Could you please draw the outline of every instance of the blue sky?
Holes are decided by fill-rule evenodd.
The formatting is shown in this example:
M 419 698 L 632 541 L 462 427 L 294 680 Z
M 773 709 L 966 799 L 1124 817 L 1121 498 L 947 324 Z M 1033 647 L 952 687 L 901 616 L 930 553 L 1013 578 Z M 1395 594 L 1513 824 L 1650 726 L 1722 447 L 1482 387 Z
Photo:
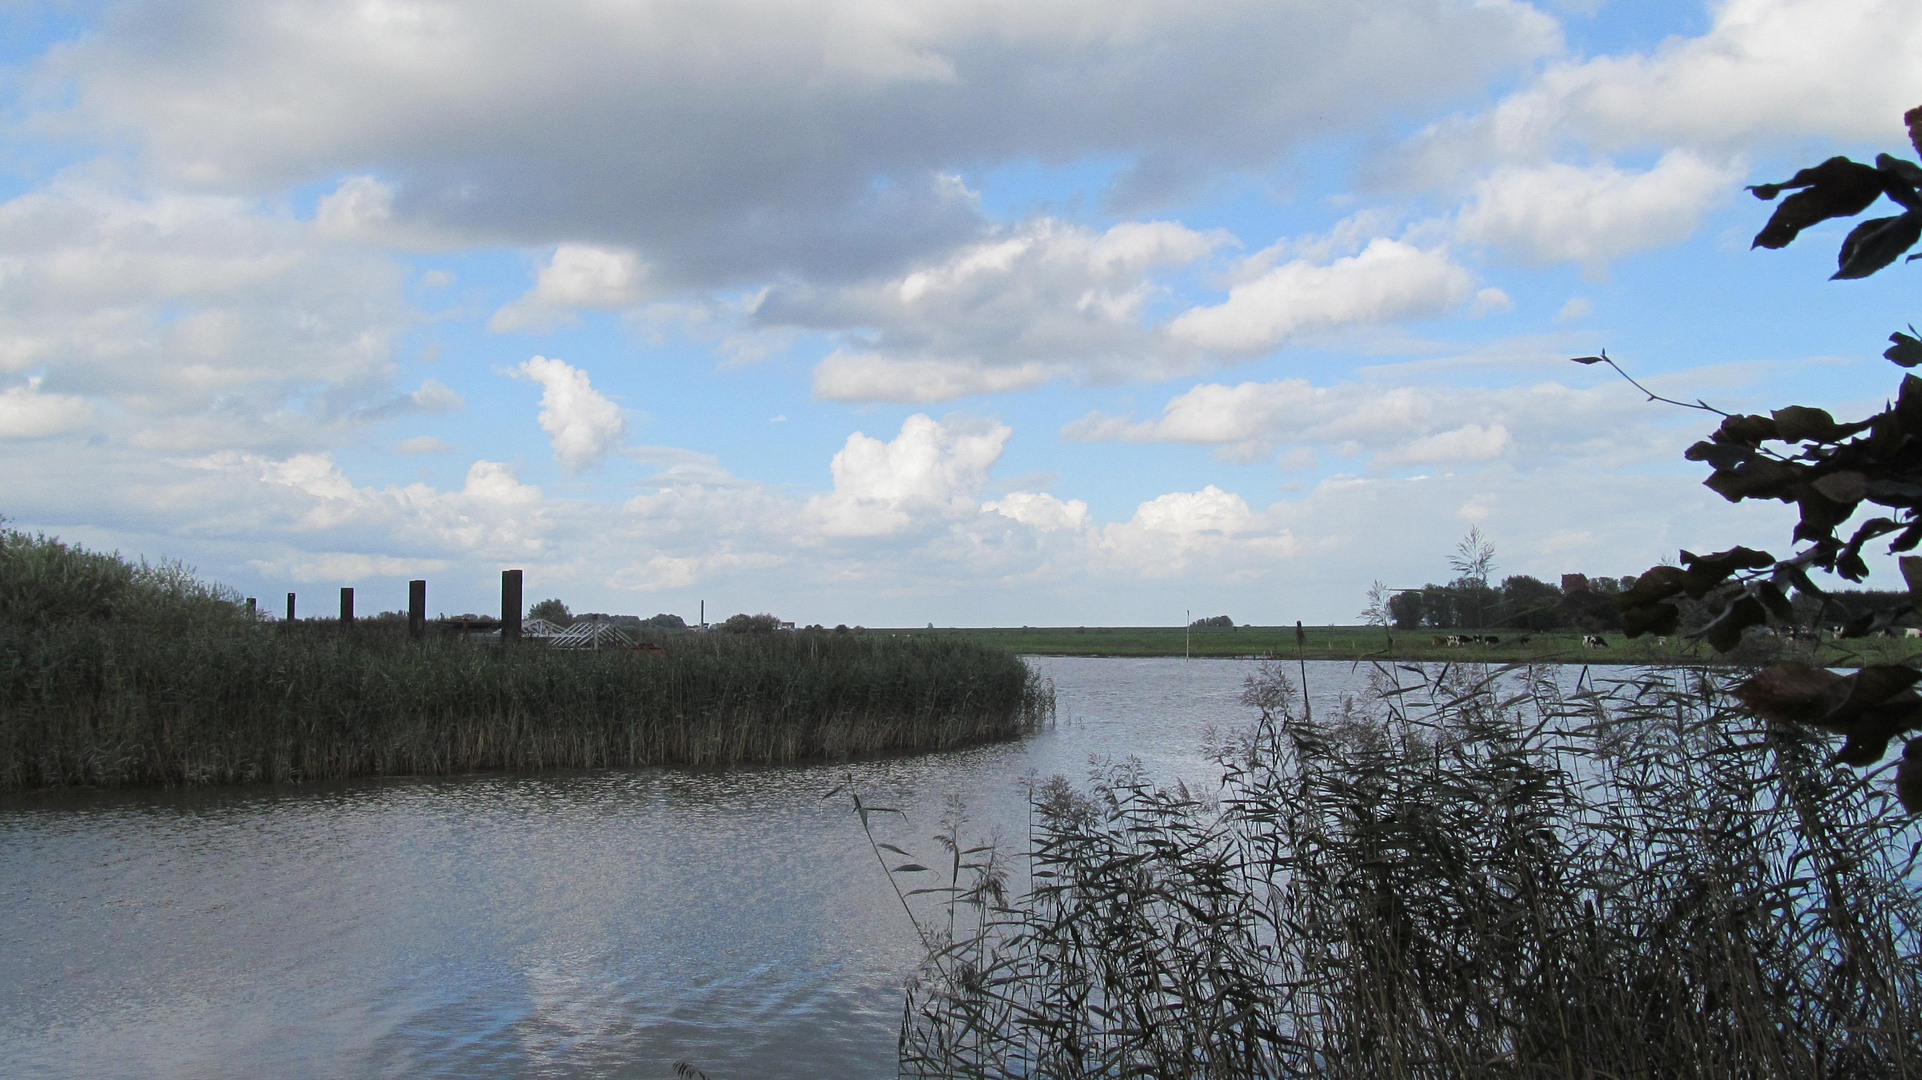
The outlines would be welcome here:
M 300 592 L 308 611 L 353 584 L 364 607 L 399 607 L 408 577 L 427 576 L 436 610 L 488 610 L 499 568 L 524 567 L 529 595 L 615 613 L 771 611 L 802 622 L 884 625 L 1163 624 L 1221 612 L 1248 623 L 1352 621 L 1372 579 L 1403 587 L 1447 578 L 1446 555 L 1471 525 L 1493 537 L 1502 573 L 1635 573 L 1677 550 L 1786 540 L 1785 510 L 1723 503 L 1679 452 L 1708 429 L 1700 415 L 1648 404 L 1609 373 L 1565 363 L 1602 347 L 1665 392 L 1741 410 L 1805 403 L 1862 412 L 1893 391 L 1885 337 L 1915 317 L 1913 271 L 1828 283 L 1841 227 L 1818 228 L 1785 252 L 1748 250 L 1769 209 L 1740 190 L 1830 155 L 1902 150 L 1901 112 L 1921 102 L 1922 11 L 1911 4 L 1739 0 L 1702 6 L 1639 2 L 879 3 L 873 0 L 493 3 L 166 0 L 8 6 L 0 14 L 6 136 L 0 213 L 0 513 L 19 526 L 133 554 L 180 559 L 252 596 Z

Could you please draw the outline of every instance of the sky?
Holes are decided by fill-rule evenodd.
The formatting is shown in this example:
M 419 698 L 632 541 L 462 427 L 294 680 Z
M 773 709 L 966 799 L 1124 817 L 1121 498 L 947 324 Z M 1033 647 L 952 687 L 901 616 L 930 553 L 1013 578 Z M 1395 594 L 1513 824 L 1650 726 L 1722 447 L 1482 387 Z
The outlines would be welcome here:
M 490 611 L 502 568 L 523 568 L 529 600 L 558 596 L 577 611 L 720 617 L 741 611 L 824 625 L 1169 625 L 1221 613 L 1248 624 L 1356 622 L 1368 588 L 1449 580 L 1448 555 L 1471 526 L 1495 543 L 1497 575 L 1634 574 L 1679 551 L 1787 545 L 1791 510 L 1722 501 L 1680 452 L 1713 427 L 1709 414 L 1650 403 L 1612 372 L 1567 361 L 1603 349 L 1655 391 L 1739 412 L 1810 403 L 1849 417 L 1878 409 L 1899 378 L 1879 353 L 1917 312 L 1918 269 L 1830 283 L 1844 223 L 1827 223 L 1784 251 L 1749 250 L 1771 207 L 1741 190 L 1837 154 L 1907 153 L 1901 113 L 1922 102 L 1922 7 L 1909 0 L 1563 0 L 1183 0 L 544 0 L 146 0 L 140 3 L 3 1 L 0 29 L 0 512 L 11 526 L 133 556 L 177 559 L 245 594 L 325 612 L 352 585 L 362 611 L 403 608 L 408 578 L 428 578 L 430 611 Z

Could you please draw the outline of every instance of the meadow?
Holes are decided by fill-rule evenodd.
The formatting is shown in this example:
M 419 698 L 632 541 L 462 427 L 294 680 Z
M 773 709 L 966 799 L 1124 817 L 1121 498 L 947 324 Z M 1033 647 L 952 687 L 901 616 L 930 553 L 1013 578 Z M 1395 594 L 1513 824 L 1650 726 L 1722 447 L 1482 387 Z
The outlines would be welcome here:
M 482 644 L 436 631 L 419 641 L 372 626 L 346 630 L 325 620 L 286 625 L 254 621 L 231 594 L 175 566 L 138 564 L 16 532 L 0 533 L 0 789 L 77 785 L 183 784 L 653 765 L 722 765 L 945 749 L 1020 735 L 1049 717 L 1053 698 L 1019 659 L 1003 650 L 963 640 L 827 634 L 679 635 L 666 640 L 664 652 L 550 650 L 534 643 Z
M 959 639 L 1033 655 L 1093 656 L 1300 657 L 1308 660 L 1503 663 L 1557 663 L 1716 666 L 1759 662 L 1783 656 L 1843 667 L 1901 661 L 1922 652 L 1922 639 L 1880 637 L 1815 643 L 1754 636 L 1732 655 L 1717 655 L 1706 644 L 1681 638 L 1626 638 L 1617 632 L 1604 632 L 1605 648 L 1583 647 L 1584 633 L 1576 631 L 1529 632 L 1508 630 L 1385 630 L 1380 627 L 1332 625 L 1303 626 L 1303 643 L 1298 645 L 1294 625 L 1276 626 L 1199 627 L 1186 631 L 1181 627 L 904 628 L 869 631 L 874 634 Z M 1436 645 L 1436 637 L 1477 633 L 1501 639 L 1496 644 Z

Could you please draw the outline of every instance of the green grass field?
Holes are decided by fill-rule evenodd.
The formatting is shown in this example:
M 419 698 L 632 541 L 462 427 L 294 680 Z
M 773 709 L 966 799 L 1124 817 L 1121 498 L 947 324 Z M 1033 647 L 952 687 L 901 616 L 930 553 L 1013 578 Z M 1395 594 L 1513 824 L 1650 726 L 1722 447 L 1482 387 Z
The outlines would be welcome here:
M 1616 631 L 1602 634 L 1606 648 L 1583 648 L 1581 632 L 1565 631 L 1523 633 L 1501 629 L 1482 632 L 1500 639 L 1499 644 L 1437 645 L 1434 639 L 1468 631 L 1386 631 L 1375 626 L 1306 626 L 1302 657 L 1315 660 L 1391 659 L 1413 661 L 1469 660 L 1507 662 L 1639 663 L 1747 663 L 1789 656 L 1836 667 L 1905 660 L 1922 651 L 1922 640 L 1874 638 L 1844 642 L 1794 643 L 1771 637 L 1754 637 L 1734 653 L 1719 657 L 1706 644 L 1670 637 L 1664 645 L 1652 636 L 1629 640 Z M 1130 627 L 908 628 L 876 629 L 870 633 L 957 636 L 1031 655 L 1243 657 L 1276 653 L 1291 658 L 1297 655 L 1296 629 L 1292 626 L 1247 626 L 1231 628 Z

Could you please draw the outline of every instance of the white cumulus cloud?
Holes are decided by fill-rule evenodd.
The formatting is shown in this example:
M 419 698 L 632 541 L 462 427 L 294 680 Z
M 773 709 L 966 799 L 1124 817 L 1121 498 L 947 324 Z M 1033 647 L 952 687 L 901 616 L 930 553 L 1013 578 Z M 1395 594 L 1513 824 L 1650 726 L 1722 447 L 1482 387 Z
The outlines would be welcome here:
M 529 329 L 546 329 L 572 319 L 577 308 L 609 310 L 635 306 L 649 298 L 647 269 L 634 251 L 565 243 L 557 247 L 546 264 L 537 270 L 536 284 L 528 293 L 496 311 L 489 321 L 489 329 L 496 332 Z
M 542 389 L 538 422 L 549 438 L 557 462 L 567 471 L 577 473 L 598 463 L 621 448 L 626 436 L 626 424 L 617 405 L 593 388 L 586 372 L 561 360 L 535 356 L 514 369 L 518 376 L 539 383 Z
M 39 388 L 43 380 L 34 377 L 24 386 L 11 387 L 0 393 L 0 439 L 37 439 L 70 432 L 80 428 L 93 418 L 94 410 L 85 398 L 74 395 L 41 392 Z
M 1709 208 L 1732 197 L 1740 173 L 1734 168 L 1713 164 L 1690 152 L 1679 150 L 1667 153 L 1653 168 L 1636 173 L 1605 165 L 1583 167 L 1558 163 L 1502 167 L 1476 185 L 1473 199 L 1456 220 L 1456 235 L 1467 241 L 1486 244 L 1520 260 L 1532 263 L 1575 262 L 1595 272 L 1622 255 L 1679 241 L 1693 232 Z
M 1358 253 L 1323 264 L 1297 259 L 1272 268 L 1253 280 L 1234 286 L 1223 304 L 1192 309 L 1175 318 L 1168 329 L 1174 338 L 1213 352 L 1246 355 L 1266 352 L 1302 334 L 1357 324 L 1373 324 L 1435 314 L 1467 300 L 1472 293 L 1472 276 L 1440 249 L 1423 249 L 1399 240 L 1376 238 Z
M 1013 429 L 999 423 L 961 419 L 936 421 L 922 413 L 907 417 L 895 439 L 884 442 L 855 431 L 830 463 L 834 491 L 808 500 L 807 509 L 824 534 L 846 536 L 879 536 L 902 532 L 923 515 L 942 516 L 973 513 L 978 509 L 975 497 L 987 483 L 989 471 L 998 460 Z

